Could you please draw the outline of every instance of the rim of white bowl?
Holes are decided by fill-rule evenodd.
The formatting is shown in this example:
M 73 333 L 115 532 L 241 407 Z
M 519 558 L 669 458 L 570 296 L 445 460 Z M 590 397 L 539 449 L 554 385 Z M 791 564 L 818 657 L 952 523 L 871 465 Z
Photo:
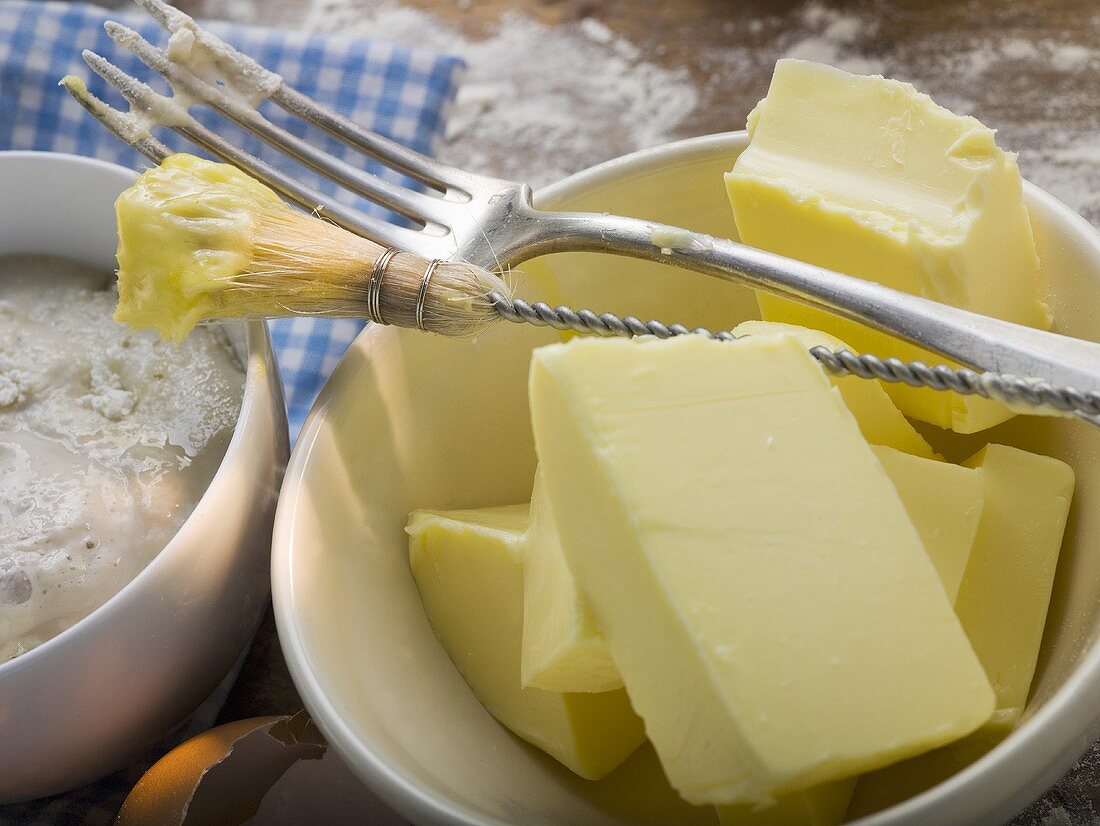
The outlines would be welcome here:
M 330 381 L 323 388 L 306 418 L 290 457 L 277 504 L 272 537 L 271 582 L 272 604 L 280 643 L 289 672 L 306 708 L 326 739 L 357 777 L 391 807 L 417 824 L 454 824 L 464 826 L 511 826 L 508 822 L 490 818 L 473 818 L 446 799 L 395 770 L 354 733 L 307 664 L 310 658 L 295 611 L 295 588 L 291 570 L 293 540 L 298 512 L 294 495 L 301 489 L 303 476 L 331 403 Z M 351 345 L 386 328 L 368 325 Z
M 1038 796 L 1032 792 L 1041 779 L 1044 789 L 1058 780 L 1085 752 L 1100 733 L 1100 645 L 1094 644 L 1060 688 L 1006 740 L 973 764 L 938 785 L 895 806 L 856 821 L 851 826 L 890 826 L 919 814 L 926 817 L 962 814 L 971 809 L 970 821 L 987 815 L 991 809 L 1021 809 Z M 308 710 L 328 740 L 364 782 L 403 815 L 429 822 L 495 826 L 505 822 L 474 816 L 395 770 L 355 735 L 308 665 L 309 657 L 297 616 L 291 566 L 297 495 L 310 454 L 331 402 L 331 384 L 324 387 L 307 417 L 286 470 L 274 524 L 271 573 L 274 613 L 287 665 Z M 691 138 L 640 150 L 588 168 L 535 192 L 535 205 L 548 208 L 579 189 L 592 191 L 659 163 L 663 167 L 692 163 L 734 150 L 748 138 L 743 130 Z M 1028 198 L 1041 202 L 1077 233 L 1091 238 L 1100 255 L 1100 231 L 1049 193 L 1026 181 L 1024 185 Z M 966 806 L 966 801 L 995 798 L 1001 801 L 995 806 Z M 369 340 L 375 329 L 369 325 L 352 344 Z M 1028 770 L 1038 758 L 1046 764 L 1042 773 Z M 1088 726 L 1081 726 L 1080 713 L 1087 712 Z
M 247 360 L 241 406 L 230 441 L 215 473 L 192 512 L 168 542 L 132 580 L 100 606 L 65 630 L 27 652 L 0 664 L 0 684 L 6 676 L 35 666 L 42 660 L 64 655 L 66 651 L 81 644 L 81 637 L 110 620 L 111 615 L 124 608 L 132 593 L 144 587 L 145 581 L 156 576 L 156 571 L 169 564 L 176 547 L 185 540 L 188 526 L 202 518 L 205 511 L 216 507 L 215 503 L 224 495 L 229 495 L 233 487 L 227 480 L 227 468 L 237 459 L 246 430 L 254 426 L 255 394 L 266 387 L 264 372 L 255 370 L 254 361 L 257 357 L 265 364 L 267 370 L 278 370 L 266 322 L 250 321 L 245 323 Z M 59 163 L 89 167 L 130 182 L 136 179 L 138 173 L 119 164 L 69 153 L 26 150 L 0 150 L 0 165 L 9 160 L 53 160 Z M 285 409 L 281 393 L 276 405 Z

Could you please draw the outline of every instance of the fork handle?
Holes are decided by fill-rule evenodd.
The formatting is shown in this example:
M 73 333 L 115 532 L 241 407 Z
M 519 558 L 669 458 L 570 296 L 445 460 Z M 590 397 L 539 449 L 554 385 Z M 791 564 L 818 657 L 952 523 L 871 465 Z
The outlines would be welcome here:
M 524 259 L 555 252 L 578 251 L 610 253 L 679 266 L 817 306 L 919 345 L 975 369 L 1038 379 L 1086 392 L 1100 389 L 1100 344 L 1027 327 L 918 297 L 872 282 L 753 248 L 733 241 L 644 220 L 604 214 L 530 211 L 523 222 L 528 230 L 521 242 Z

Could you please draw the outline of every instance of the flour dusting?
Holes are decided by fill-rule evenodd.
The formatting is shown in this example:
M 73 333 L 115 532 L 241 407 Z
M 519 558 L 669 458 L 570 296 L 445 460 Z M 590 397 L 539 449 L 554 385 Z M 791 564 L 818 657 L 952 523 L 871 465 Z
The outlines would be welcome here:
M 315 0 L 304 23 L 309 30 L 369 36 L 463 56 L 470 67 L 455 104 L 441 158 L 479 172 L 541 185 L 601 160 L 668 140 L 671 131 L 698 104 L 699 96 L 687 71 L 663 68 L 648 60 L 641 50 L 596 19 L 588 18 L 570 27 L 551 27 L 521 13 L 505 13 L 489 36 L 479 41 L 459 36 L 427 12 L 385 3 L 366 6 L 346 0 Z

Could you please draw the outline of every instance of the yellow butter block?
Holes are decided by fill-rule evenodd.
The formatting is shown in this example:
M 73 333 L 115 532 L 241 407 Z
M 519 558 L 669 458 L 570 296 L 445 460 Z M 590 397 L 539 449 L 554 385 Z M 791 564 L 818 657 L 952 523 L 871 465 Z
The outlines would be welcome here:
M 563 694 L 520 686 L 520 662 L 523 616 L 522 558 L 528 519 L 528 505 L 449 512 L 415 511 L 409 520 L 410 565 L 430 623 L 458 669 L 484 707 L 514 734 L 543 750 L 585 779 L 599 779 L 621 764 L 646 739 L 642 725 L 623 690 L 599 693 Z
M 737 806 L 720 806 L 716 808 L 721 826 L 834 826 L 843 822 L 851 800 L 856 783 L 855 779 L 849 778 L 778 796 L 774 804 L 757 807 L 745 804 Z
M 559 692 L 602 692 L 622 687 L 622 680 L 611 658 L 609 650 L 587 605 L 578 592 L 575 581 L 567 565 L 541 476 L 536 476 L 526 546 L 524 569 L 524 614 L 521 671 L 523 685 Z
M 543 474 L 568 564 L 589 604 L 672 785 L 691 803 L 768 803 L 774 796 L 874 768 L 961 737 L 985 722 L 993 710 L 993 694 L 898 495 L 843 402 L 802 344 L 788 336 L 748 338 L 730 344 L 689 336 L 669 341 L 579 340 L 536 350 L 530 381 L 533 429 Z
M 830 381 L 839 389 L 846 405 L 855 417 L 865 439 L 873 445 L 884 445 L 918 456 L 932 458 L 936 454 L 895 405 L 880 383 L 855 376 L 837 376 L 829 374 Z M 790 324 L 752 320 L 741 323 L 731 331 L 737 336 L 791 334 L 808 349 L 823 345 L 831 350 L 852 350 L 846 343 L 827 333 Z
M 937 571 L 949 600 L 954 603 L 977 533 L 985 502 L 985 475 L 979 470 L 909 455 L 887 447 L 874 447 L 875 452 L 898 492 Z
M 996 147 L 994 132 L 973 118 L 954 115 L 905 83 L 874 76 L 858 76 L 823 65 L 797 60 L 778 61 L 769 91 L 748 119 L 750 143 L 725 178 L 740 238 L 752 246 L 878 282 L 909 293 L 1033 327 L 1049 328 L 1050 317 L 1038 296 L 1039 265 L 1015 156 Z M 829 331 L 860 352 L 937 364 L 946 359 L 848 320 L 769 295 L 758 295 L 762 317 Z M 892 384 L 885 388 L 906 415 L 963 433 L 978 432 L 1014 415 L 1003 405 L 980 398 Z
M 623 685 L 589 609 L 580 597 L 566 563 L 541 479 L 536 480 L 524 574 L 525 608 L 522 684 L 554 691 L 607 691 Z M 837 386 L 869 443 L 889 445 L 919 456 L 934 456 L 931 449 L 876 382 L 830 375 L 830 381 Z M 821 344 L 834 350 L 847 348 L 844 343 L 826 333 L 780 323 L 748 321 L 734 328 L 735 335 L 793 335 L 808 349 Z M 954 466 L 937 463 L 934 469 L 945 468 L 944 476 L 977 474 Z M 934 534 L 943 533 L 940 525 L 925 522 Z M 948 543 L 944 549 L 949 558 L 954 547 Z M 963 570 L 959 566 L 955 586 Z
M 986 496 L 978 529 L 954 606 L 997 694 L 997 709 L 990 721 L 975 733 L 944 748 L 866 775 L 860 778 L 848 817 L 855 818 L 891 806 L 931 787 L 978 759 L 1008 735 L 1018 722 L 1025 707 L 1037 660 L 1066 520 L 1074 488 L 1073 470 L 1060 460 L 993 443 L 964 463 L 986 477 Z
M 955 602 L 955 609 L 997 695 L 997 710 L 1019 717 L 1025 707 L 1037 661 L 1062 540 L 1074 488 L 1074 471 L 1061 460 L 991 443 L 965 462 L 966 467 L 981 468 L 987 483 L 986 501 L 975 542 Z

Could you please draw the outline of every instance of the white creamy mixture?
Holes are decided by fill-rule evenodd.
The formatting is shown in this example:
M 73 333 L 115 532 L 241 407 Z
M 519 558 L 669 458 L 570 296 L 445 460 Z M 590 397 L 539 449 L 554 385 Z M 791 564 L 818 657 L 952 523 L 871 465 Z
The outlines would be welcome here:
M 77 622 L 121 589 L 164 547 L 194 508 L 221 461 L 236 422 L 243 391 L 243 372 L 223 333 L 215 328 L 198 329 L 179 348 L 163 342 L 152 332 L 137 333 L 114 323 L 111 316 L 117 296 L 109 274 L 63 259 L 38 256 L 0 257 L 0 663 L 25 652 Z

